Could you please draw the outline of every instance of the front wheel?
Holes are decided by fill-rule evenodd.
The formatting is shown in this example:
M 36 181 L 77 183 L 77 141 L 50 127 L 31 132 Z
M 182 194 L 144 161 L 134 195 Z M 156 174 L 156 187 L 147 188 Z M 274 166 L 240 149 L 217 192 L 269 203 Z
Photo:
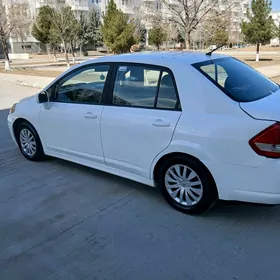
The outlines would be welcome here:
M 190 158 L 181 156 L 177 156 L 168 160 L 160 167 L 157 178 L 156 177 L 157 184 L 166 200 L 169 204 L 178 210 L 190 214 L 199 214 L 208 210 L 216 201 L 218 197 L 215 184 L 209 172 L 204 165 L 197 160 Z
M 24 156 L 26 158 L 29 160 L 34 161 L 38 161 L 42 160 L 45 156 L 40 139 L 36 131 L 33 127 L 32 125 L 27 122 L 23 122 L 21 123 L 20 123 L 15 132 L 19 147 L 21 152 Z

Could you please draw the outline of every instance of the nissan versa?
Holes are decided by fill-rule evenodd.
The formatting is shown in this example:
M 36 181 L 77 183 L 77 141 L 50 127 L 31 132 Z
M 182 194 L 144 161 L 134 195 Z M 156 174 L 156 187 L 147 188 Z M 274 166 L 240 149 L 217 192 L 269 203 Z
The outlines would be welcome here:
M 61 75 L 37 95 L 23 99 L 11 107 L 8 119 L 8 125 L 13 139 L 27 159 L 35 161 L 42 160 L 46 155 L 71 161 L 159 188 L 169 204 L 181 211 L 191 214 L 202 213 L 211 207 L 218 199 L 243 201 L 270 204 L 280 204 L 280 91 L 278 85 L 245 64 L 233 58 L 221 55 L 190 52 L 144 52 L 144 53 L 110 56 L 88 61 L 73 67 Z

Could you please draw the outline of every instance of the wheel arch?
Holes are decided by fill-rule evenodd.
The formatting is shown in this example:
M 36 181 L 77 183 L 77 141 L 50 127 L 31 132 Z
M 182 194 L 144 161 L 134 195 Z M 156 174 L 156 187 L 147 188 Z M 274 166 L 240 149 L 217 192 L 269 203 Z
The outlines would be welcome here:
M 14 121 L 13 126 L 13 132 L 15 136 L 15 138 L 18 142 L 18 138 L 17 133 L 16 134 L 18 128 L 21 123 L 26 122 L 35 130 L 38 135 L 40 139 L 41 142 L 41 138 L 38 132 L 38 131 L 31 122 L 24 118 L 20 117 L 21 118 L 18 118 Z
M 215 187 L 218 196 L 219 198 L 219 194 L 217 186 L 214 178 L 212 174 L 205 164 L 202 162 L 196 157 L 186 153 L 180 152 L 172 152 L 164 155 L 160 158 L 158 160 L 154 166 L 153 170 L 152 171 L 152 177 L 155 183 L 156 183 L 159 172 L 160 167 L 165 161 L 170 159 L 176 156 L 180 156 L 194 160 L 199 162 L 200 164 L 205 170 L 208 174 L 209 178 Z

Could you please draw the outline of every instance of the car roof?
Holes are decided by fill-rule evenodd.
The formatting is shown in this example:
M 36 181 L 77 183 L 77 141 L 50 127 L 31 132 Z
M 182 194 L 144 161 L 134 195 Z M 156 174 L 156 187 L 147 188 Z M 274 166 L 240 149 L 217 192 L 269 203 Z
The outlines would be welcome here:
M 219 58 L 228 57 L 225 55 L 219 54 L 205 55 L 207 54 L 202 52 L 174 51 L 149 51 L 145 52 L 141 52 L 131 53 L 116 55 L 107 55 L 101 58 L 88 60 L 84 64 L 96 63 L 101 62 L 122 62 L 139 63 L 157 65 L 169 67 L 170 66 L 178 64 L 190 65 L 196 63 Z

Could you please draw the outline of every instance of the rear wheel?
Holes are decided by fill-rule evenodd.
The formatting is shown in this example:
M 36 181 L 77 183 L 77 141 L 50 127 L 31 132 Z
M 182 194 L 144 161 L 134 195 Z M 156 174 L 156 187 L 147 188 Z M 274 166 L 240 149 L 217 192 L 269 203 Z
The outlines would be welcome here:
M 168 203 L 179 211 L 190 214 L 199 214 L 208 210 L 217 200 L 218 196 L 215 184 L 209 172 L 204 165 L 197 160 L 191 158 L 180 156 L 175 156 L 164 163 L 160 168 L 156 179 L 158 187 L 159 187 Z
M 27 122 L 21 122 L 17 127 L 15 132 L 18 144 L 21 152 L 24 156 L 26 158 L 29 160 L 34 161 L 39 161 L 43 159 L 44 159 L 45 155 L 43 151 L 42 145 L 39 137 L 38 134 L 31 124 Z

